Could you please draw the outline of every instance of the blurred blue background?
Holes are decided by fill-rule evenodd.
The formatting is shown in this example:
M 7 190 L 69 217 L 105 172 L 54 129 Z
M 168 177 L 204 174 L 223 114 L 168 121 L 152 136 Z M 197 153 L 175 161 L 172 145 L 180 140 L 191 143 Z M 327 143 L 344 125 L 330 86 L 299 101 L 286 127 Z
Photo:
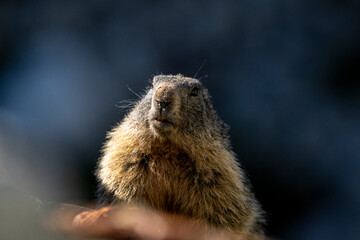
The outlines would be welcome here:
M 21 189 L 42 199 L 76 203 L 94 201 L 96 182 L 93 174 L 106 132 L 121 120 L 125 111 L 115 106 L 120 100 L 137 98 L 127 87 L 140 94 L 154 74 L 182 74 L 193 77 L 201 65 L 205 63 L 198 76 L 209 89 L 219 115 L 230 125 L 233 146 L 252 183 L 256 194 L 268 215 L 267 233 L 281 239 L 359 239 L 360 232 L 360 1 L 287 0 L 245 1 L 62 1 L 58 0 L 10 1 L 0 2 L 0 178 L 1 184 Z

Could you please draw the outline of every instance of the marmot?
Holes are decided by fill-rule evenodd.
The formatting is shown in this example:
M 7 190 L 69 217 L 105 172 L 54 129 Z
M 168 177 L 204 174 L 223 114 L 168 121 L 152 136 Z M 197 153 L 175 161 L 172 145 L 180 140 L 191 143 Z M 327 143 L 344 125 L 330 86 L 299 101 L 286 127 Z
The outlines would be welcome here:
M 212 105 L 208 90 L 196 79 L 180 75 L 160 75 L 154 77 L 151 86 L 125 117 L 122 122 L 109 133 L 103 149 L 103 155 L 98 165 L 97 174 L 99 185 L 98 189 L 101 201 L 106 204 L 141 204 L 163 212 L 172 213 L 189 218 L 203 221 L 211 225 L 242 236 L 252 236 L 260 239 L 262 235 L 262 226 L 264 222 L 261 209 L 251 190 L 242 170 L 239 166 L 229 141 L 228 128 L 218 116 Z

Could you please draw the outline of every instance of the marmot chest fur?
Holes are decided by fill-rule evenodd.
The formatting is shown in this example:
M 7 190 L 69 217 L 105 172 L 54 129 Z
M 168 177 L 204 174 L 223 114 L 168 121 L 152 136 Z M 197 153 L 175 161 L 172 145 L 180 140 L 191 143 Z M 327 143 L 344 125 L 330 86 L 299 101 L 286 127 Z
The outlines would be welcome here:
M 109 133 L 97 171 L 100 199 L 105 203 L 143 204 L 157 210 L 176 214 L 205 222 L 213 226 L 228 229 L 241 233 L 255 233 L 261 231 L 262 220 L 260 207 L 250 190 L 244 175 L 237 163 L 236 158 L 230 146 L 227 127 L 220 119 L 213 108 L 208 92 L 198 80 L 180 75 L 161 75 L 153 78 L 152 84 L 142 98 L 127 115 L 120 124 Z

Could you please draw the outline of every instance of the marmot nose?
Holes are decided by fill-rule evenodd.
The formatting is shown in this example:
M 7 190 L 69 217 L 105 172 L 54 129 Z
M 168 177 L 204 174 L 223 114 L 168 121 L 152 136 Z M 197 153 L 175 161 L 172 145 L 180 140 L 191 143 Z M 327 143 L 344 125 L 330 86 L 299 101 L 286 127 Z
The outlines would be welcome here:
M 154 97 L 156 104 L 162 108 L 166 108 L 167 107 L 173 102 L 174 98 L 174 89 L 169 86 L 160 86 L 156 91 Z

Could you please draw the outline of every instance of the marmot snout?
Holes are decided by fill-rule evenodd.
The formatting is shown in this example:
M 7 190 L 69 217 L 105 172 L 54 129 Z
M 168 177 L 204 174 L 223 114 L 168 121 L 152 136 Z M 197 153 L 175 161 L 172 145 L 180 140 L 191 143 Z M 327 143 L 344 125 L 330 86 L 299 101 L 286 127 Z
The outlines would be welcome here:
M 185 104 L 189 105 L 200 104 L 195 101 L 198 99 L 190 99 L 193 98 L 198 97 L 198 92 L 201 85 L 197 80 L 193 79 L 186 81 L 172 81 L 170 76 L 161 78 L 155 78 L 151 91 L 153 92 L 152 101 L 149 117 L 149 122 L 150 128 L 155 132 L 153 133 L 160 136 L 165 135 L 169 135 L 172 130 L 172 134 L 177 128 L 181 127 L 182 123 L 184 120 L 181 111 L 186 111 L 186 107 Z M 197 116 L 192 116 L 193 118 Z

